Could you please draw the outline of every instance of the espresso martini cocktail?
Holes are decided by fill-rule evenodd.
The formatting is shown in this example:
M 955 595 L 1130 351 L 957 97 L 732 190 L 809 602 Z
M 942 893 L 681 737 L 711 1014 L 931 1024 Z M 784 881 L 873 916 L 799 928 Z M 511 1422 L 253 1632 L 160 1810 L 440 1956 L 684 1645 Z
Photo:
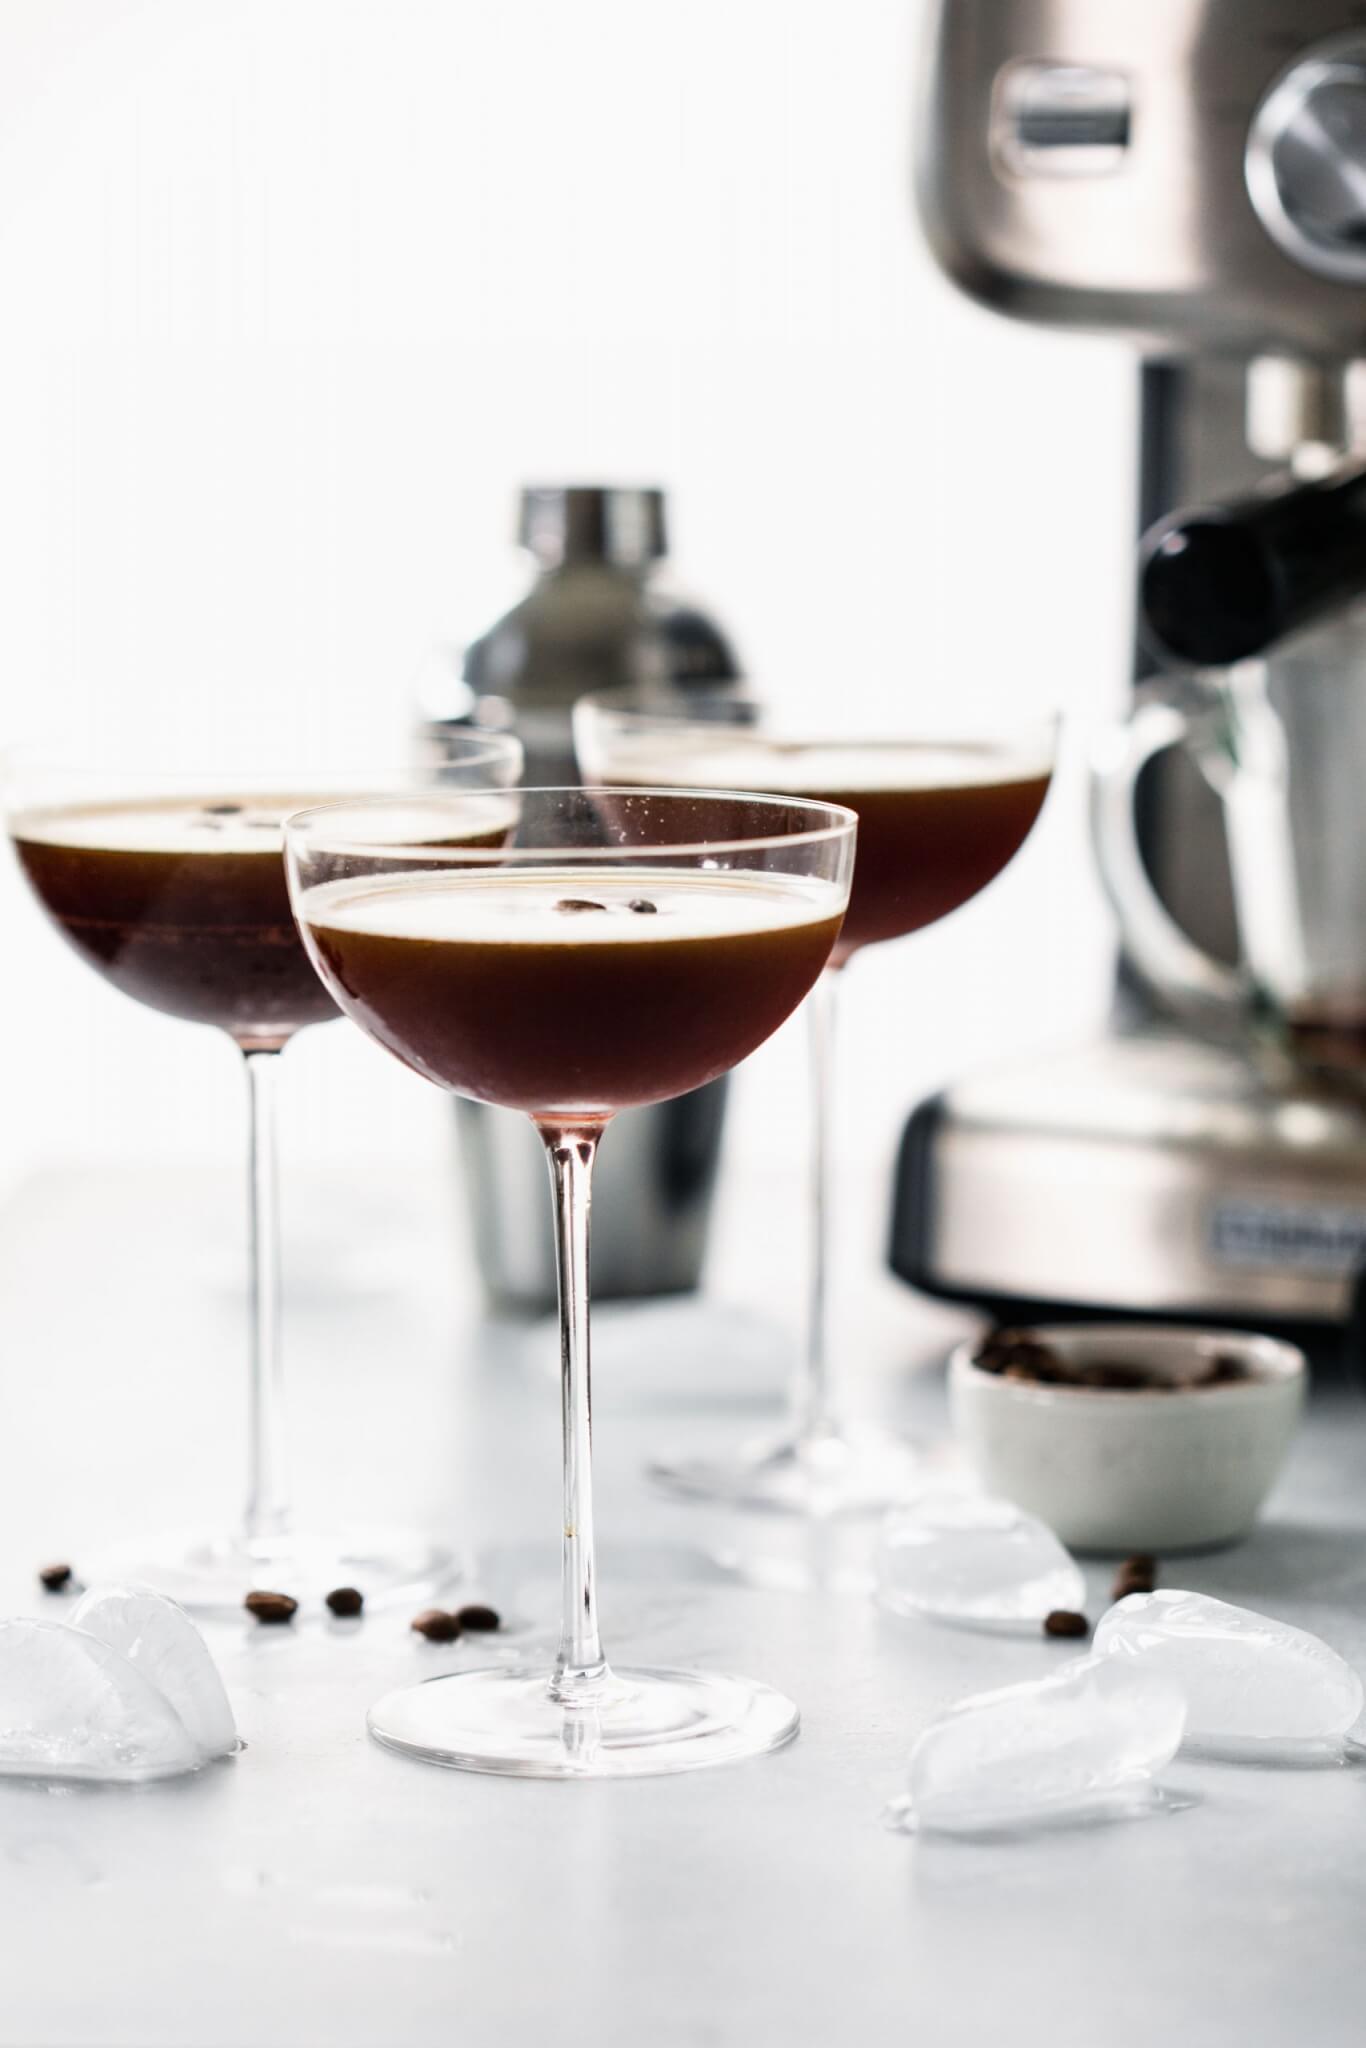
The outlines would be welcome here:
M 859 855 L 851 899 L 835 962 L 840 965 L 861 947 L 917 932 L 956 910 L 989 884 L 1018 852 L 1040 814 L 1050 777 L 1027 767 L 1021 774 L 1002 776 L 1000 763 L 978 748 L 893 745 L 874 750 L 857 747 L 811 750 L 811 759 L 794 764 L 778 751 L 772 767 L 791 782 L 817 784 L 824 800 L 849 805 L 859 816 Z
M 313 968 L 293 917 L 284 868 L 283 821 L 289 813 L 364 784 L 302 777 L 224 779 L 20 757 L 10 774 L 8 825 L 20 866 L 43 908 L 73 949 L 110 984 L 145 1007 L 226 1033 L 245 1057 L 250 1103 L 250 1366 L 248 1412 L 248 1499 L 243 1524 L 235 1533 L 168 1537 L 108 1551 L 101 1570 L 148 1581 L 194 1608 L 236 1608 L 248 1591 L 280 1585 L 309 1595 L 350 1583 L 375 1598 L 423 1589 L 449 1569 L 450 1549 L 410 1530 L 315 1532 L 295 1527 L 288 1498 L 281 1402 L 273 1085 L 279 1054 L 302 1029 L 337 1018 L 337 1007 Z M 520 749 L 508 737 L 471 734 L 456 743 L 445 774 L 459 786 L 479 791 L 464 822 L 476 849 L 502 845 L 513 817 L 501 792 L 520 772 Z M 445 816 L 427 820 L 441 862 L 453 857 L 441 837 Z
M 588 1221 L 591 1172 L 598 1143 L 617 1111 L 666 1099 L 704 1084 L 748 1056 L 804 998 L 831 956 L 848 898 L 855 825 L 847 810 L 789 799 L 642 790 L 520 790 L 517 832 L 504 849 L 411 866 L 420 829 L 416 805 L 408 849 L 373 807 L 334 805 L 290 820 L 286 829 L 291 895 L 314 962 L 339 1006 L 397 1058 L 440 1086 L 527 1114 L 543 1138 L 555 1192 L 560 1285 L 564 1465 L 562 1638 L 555 1670 L 471 1669 L 390 1695 L 371 1711 L 370 1731 L 384 1744 L 444 1765 L 531 1776 L 619 1776 L 689 1769 L 775 1748 L 796 1733 L 797 1710 L 780 1695 L 748 1679 L 688 1670 L 611 1670 L 598 1640 L 589 1434 Z M 450 835 L 458 838 L 468 800 L 450 802 Z
M 638 875 L 590 867 L 333 883 L 310 892 L 301 911 L 321 972 L 340 1000 L 382 1044 L 425 1077 L 468 1096 L 544 1119 L 595 1120 L 699 1087 L 737 1064 L 782 1022 L 816 980 L 837 938 L 841 906 L 828 882 L 778 876 L 658 870 Z
M 841 969 L 864 948 L 914 934 L 956 911 L 989 885 L 1018 853 L 1041 812 L 1051 779 L 1055 733 L 1052 720 L 988 735 L 918 732 L 845 740 L 828 731 L 789 736 L 768 726 L 758 705 L 731 697 L 613 692 L 583 699 L 574 711 L 579 765 L 591 783 L 671 785 L 706 792 L 745 787 L 836 803 L 858 814 L 858 849 L 849 907 L 829 964 Z M 912 1490 L 918 1477 L 912 1452 L 895 1434 L 848 1422 L 836 1403 L 830 1371 L 829 1252 L 830 1083 L 836 974 L 827 974 L 812 1007 L 814 1128 L 809 1330 L 805 1356 L 794 1380 L 790 1429 L 776 1442 L 745 1449 L 733 1458 L 660 1464 L 655 1475 L 676 1491 L 819 1518 L 881 1510 Z
M 917 932 L 962 906 L 991 882 L 1018 852 L 1038 818 L 1049 787 L 1052 751 L 1042 734 L 1036 752 L 1015 758 L 983 742 L 835 741 L 787 742 L 700 724 L 672 734 L 652 728 L 640 734 L 610 732 L 595 746 L 593 707 L 604 700 L 588 699 L 578 726 L 588 775 L 617 783 L 727 790 L 752 787 L 851 807 L 859 817 L 858 852 L 850 902 L 833 959 L 840 966 L 862 947 Z
M 316 792 L 246 798 L 224 795 L 193 801 L 155 799 L 33 811 L 13 820 L 12 833 L 21 865 L 36 894 L 73 948 L 121 991 L 148 1006 L 192 1022 L 216 1025 L 240 1043 L 276 1050 L 303 1027 L 335 1017 L 336 1009 L 308 961 L 289 906 L 282 856 L 282 819 L 317 798 Z
M 285 816 L 326 799 L 327 789 L 104 803 L 31 810 L 12 819 L 11 832 L 22 868 L 43 906 L 78 953 L 127 996 L 173 1016 L 223 1029 L 243 1048 L 278 1052 L 299 1029 L 334 1018 L 338 1011 L 308 960 L 291 908 L 284 874 L 282 828 Z M 483 831 L 470 831 L 471 843 L 481 847 L 501 844 L 508 829 L 493 797 Z

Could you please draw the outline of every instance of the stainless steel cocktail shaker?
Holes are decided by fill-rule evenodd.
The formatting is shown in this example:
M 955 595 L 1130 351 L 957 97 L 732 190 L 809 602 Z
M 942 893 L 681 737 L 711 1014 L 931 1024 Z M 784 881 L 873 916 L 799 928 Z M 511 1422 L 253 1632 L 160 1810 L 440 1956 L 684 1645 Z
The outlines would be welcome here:
M 516 731 L 525 746 L 527 786 L 577 783 L 571 721 L 574 702 L 589 692 L 654 682 L 716 691 L 740 680 L 726 637 L 704 611 L 671 593 L 659 572 L 666 552 L 664 496 L 657 488 L 529 487 L 521 496 L 519 538 L 538 570 L 529 592 L 465 649 L 461 683 L 446 717 L 428 716 L 419 732 L 423 758 L 438 767 L 444 735 L 471 721 Z M 593 1282 L 595 1297 L 644 1296 L 692 1289 L 700 1279 L 721 1142 L 726 1085 L 724 1078 L 688 1096 L 616 1117 L 603 1146 L 594 1186 Z M 553 1239 L 545 1199 L 543 1150 L 529 1123 L 517 1114 L 462 1099 L 456 1105 L 459 1142 L 480 1269 L 492 1304 L 524 1311 L 549 1309 L 557 1298 Z

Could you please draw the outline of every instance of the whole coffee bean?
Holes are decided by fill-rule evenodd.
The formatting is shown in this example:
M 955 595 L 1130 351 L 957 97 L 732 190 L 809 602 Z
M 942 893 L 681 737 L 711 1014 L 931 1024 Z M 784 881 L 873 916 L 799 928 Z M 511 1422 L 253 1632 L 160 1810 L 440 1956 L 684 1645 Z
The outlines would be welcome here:
M 459 1629 L 463 1631 L 482 1632 L 497 1631 L 502 1624 L 498 1612 L 490 1606 L 479 1604 L 468 1604 L 456 1610 L 455 1619 Z
M 1148 1594 L 1154 1590 L 1156 1581 L 1156 1560 L 1148 1554 L 1137 1554 L 1123 1562 L 1118 1569 L 1111 1590 L 1111 1600 L 1117 1602 L 1135 1593 Z
M 440 1609 L 430 1608 L 421 1612 L 413 1618 L 409 1627 L 429 1641 L 446 1643 L 455 1640 L 461 1632 L 459 1624 L 454 1614 Z
M 246 1610 L 261 1624 L 276 1625 L 290 1622 L 298 1609 L 298 1601 L 286 1593 L 262 1590 L 253 1590 L 246 1595 L 243 1603 Z
M 334 1589 L 325 1596 L 325 1604 L 332 1614 L 340 1618 L 352 1618 L 360 1615 L 363 1608 L 363 1596 L 357 1588 L 347 1586 Z
M 1081 1638 L 1089 1635 L 1089 1623 L 1084 1613 L 1068 1610 L 1053 1610 L 1044 1618 L 1043 1629 L 1047 1636 L 1061 1638 Z

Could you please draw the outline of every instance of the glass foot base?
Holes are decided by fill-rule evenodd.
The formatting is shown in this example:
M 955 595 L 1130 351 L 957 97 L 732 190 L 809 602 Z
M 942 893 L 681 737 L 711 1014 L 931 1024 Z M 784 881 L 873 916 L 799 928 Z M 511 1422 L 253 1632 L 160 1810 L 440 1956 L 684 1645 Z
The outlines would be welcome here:
M 551 1698 L 547 1672 L 488 1667 L 437 1679 L 387 1695 L 368 1714 L 369 1733 L 382 1745 L 428 1762 L 473 1771 L 543 1778 L 613 1778 L 672 1773 L 731 1762 L 781 1747 L 797 1734 L 800 1713 L 788 1699 L 760 1683 L 726 1675 L 643 1668 L 612 1672 L 591 1704 L 567 1706 Z
M 862 1427 L 786 1439 L 724 1459 L 699 1459 L 651 1466 L 651 1476 L 666 1489 L 681 1496 L 818 1519 L 877 1513 L 904 1500 L 923 1483 L 923 1469 L 910 1443 L 889 1433 Z
M 452 1550 L 413 1530 L 366 1529 L 343 1532 L 301 1531 L 249 1543 L 246 1538 L 193 1534 L 129 1541 L 98 1554 L 82 1573 L 87 1582 L 135 1580 L 149 1585 L 191 1610 L 208 1613 L 240 1612 L 245 1594 L 253 1589 L 286 1592 L 307 1608 L 320 1604 L 327 1592 L 341 1586 L 356 1586 L 370 1606 L 418 1599 L 459 1578 L 460 1572 Z

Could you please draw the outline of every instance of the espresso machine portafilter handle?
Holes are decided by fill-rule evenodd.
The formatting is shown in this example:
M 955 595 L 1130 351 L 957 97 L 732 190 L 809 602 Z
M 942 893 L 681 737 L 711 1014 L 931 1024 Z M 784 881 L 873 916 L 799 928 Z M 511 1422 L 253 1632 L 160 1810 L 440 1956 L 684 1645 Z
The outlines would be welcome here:
M 1163 664 L 1225 667 L 1258 654 L 1366 591 L 1366 463 L 1355 457 L 1312 482 L 1283 481 L 1244 497 L 1206 509 L 1179 511 L 1160 521 L 1144 539 L 1140 554 L 1139 607 L 1141 635 Z

